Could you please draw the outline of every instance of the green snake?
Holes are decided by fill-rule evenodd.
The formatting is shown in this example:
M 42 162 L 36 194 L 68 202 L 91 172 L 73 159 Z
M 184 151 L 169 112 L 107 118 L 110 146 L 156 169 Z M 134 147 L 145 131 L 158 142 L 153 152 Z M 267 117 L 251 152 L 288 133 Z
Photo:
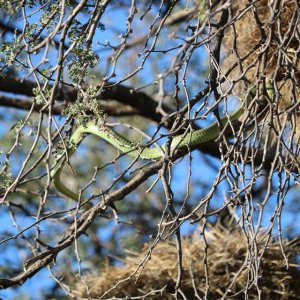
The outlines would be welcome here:
M 160 146 L 152 147 L 135 143 L 130 141 L 123 136 L 113 130 L 113 128 L 108 126 L 103 122 L 99 125 L 92 121 L 91 121 L 84 125 L 80 125 L 74 132 L 70 138 L 71 146 L 61 154 L 57 161 L 56 165 L 51 172 L 51 177 L 55 186 L 58 191 L 67 197 L 72 199 L 78 201 L 79 195 L 72 191 L 61 182 L 60 175 L 62 169 L 68 158 L 69 158 L 73 155 L 82 139 L 88 134 L 93 134 L 105 140 L 121 152 L 136 158 L 149 159 L 155 160 L 164 157 L 166 149 L 166 144 Z M 215 122 L 211 125 L 205 128 L 193 131 L 186 134 L 180 135 L 173 137 L 170 146 L 170 150 L 180 149 L 186 147 L 192 147 L 216 140 L 220 135 L 220 130 L 236 121 L 240 120 L 243 116 L 246 110 L 253 98 L 253 92 L 250 91 L 245 101 L 245 107 L 241 106 L 229 116 L 222 117 L 219 122 Z M 272 89 L 267 86 L 269 96 Z

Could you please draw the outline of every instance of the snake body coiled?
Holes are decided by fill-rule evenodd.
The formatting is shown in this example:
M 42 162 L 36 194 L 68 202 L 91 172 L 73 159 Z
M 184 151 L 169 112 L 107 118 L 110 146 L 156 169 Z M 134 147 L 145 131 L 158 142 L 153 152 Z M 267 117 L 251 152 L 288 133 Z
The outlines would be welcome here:
M 155 160 L 161 158 L 165 155 L 166 145 L 151 147 L 147 145 L 143 145 L 129 141 L 125 137 L 114 131 L 112 127 L 107 126 L 103 123 L 99 125 L 92 121 L 91 121 L 84 125 L 81 125 L 75 130 L 70 139 L 71 145 L 65 152 L 61 154 L 57 161 L 57 163 L 51 172 L 51 177 L 53 178 L 53 182 L 57 190 L 68 198 L 78 201 L 79 195 L 72 191 L 61 182 L 60 174 L 64 165 L 69 157 L 71 157 L 84 137 L 88 134 L 93 134 L 105 140 L 121 152 L 136 158 L 149 159 Z M 235 111 L 231 115 L 222 117 L 219 122 L 215 122 L 211 125 L 205 128 L 189 132 L 185 134 L 172 137 L 170 148 L 172 151 L 186 147 L 192 147 L 216 140 L 220 137 L 221 130 L 228 126 L 232 126 L 233 123 L 241 120 L 250 104 L 253 99 L 253 93 L 249 92 L 244 102 L 245 109 L 242 105 Z M 267 86 L 269 97 L 274 89 Z

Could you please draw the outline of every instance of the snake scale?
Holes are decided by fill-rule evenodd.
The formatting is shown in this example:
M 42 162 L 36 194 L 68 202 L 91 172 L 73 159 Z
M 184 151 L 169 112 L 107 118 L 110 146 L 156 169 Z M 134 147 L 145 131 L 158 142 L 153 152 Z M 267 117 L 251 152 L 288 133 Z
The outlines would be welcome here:
M 78 126 L 70 138 L 71 146 L 61 154 L 57 161 L 57 163 L 51 172 L 51 177 L 57 190 L 65 196 L 74 200 L 78 201 L 79 195 L 71 190 L 61 181 L 60 174 L 68 158 L 69 158 L 73 155 L 81 141 L 88 133 L 99 137 L 105 140 L 121 152 L 129 155 L 133 157 L 138 157 L 144 159 L 150 159 L 155 160 L 161 158 L 165 155 L 166 145 L 151 147 L 147 145 L 143 145 L 132 142 L 120 134 L 115 132 L 113 128 L 105 125 L 103 121 L 101 125 L 97 125 L 95 122 L 91 121 L 86 124 Z M 222 117 L 219 122 L 215 122 L 208 127 L 192 131 L 186 134 L 173 137 L 170 146 L 170 150 L 180 149 L 186 147 L 192 147 L 216 140 L 220 135 L 221 130 L 228 125 L 230 125 L 237 120 L 241 120 L 247 108 L 253 99 L 254 92 L 249 91 L 247 98 L 245 96 L 244 106 L 242 105 L 235 111 L 231 115 Z M 267 87 L 268 95 L 271 96 L 273 89 L 268 84 Z

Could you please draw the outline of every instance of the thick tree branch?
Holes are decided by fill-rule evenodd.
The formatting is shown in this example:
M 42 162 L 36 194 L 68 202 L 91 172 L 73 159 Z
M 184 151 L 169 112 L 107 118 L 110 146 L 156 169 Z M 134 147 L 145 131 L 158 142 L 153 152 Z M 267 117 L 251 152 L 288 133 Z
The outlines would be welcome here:
M 111 116 L 126 116 L 135 115 L 139 113 L 136 109 L 127 105 L 109 104 L 102 104 L 101 107 L 104 113 L 108 114 Z M 29 110 L 33 104 L 31 100 L 29 98 L 28 100 L 17 98 L 13 98 L 1 95 L 0 96 L 0 106 L 9 107 L 24 110 Z M 66 106 L 65 104 L 56 104 L 58 105 L 54 105 L 52 109 L 52 113 L 58 115 L 63 115 L 65 110 Z M 35 104 L 34 111 L 38 112 L 42 109 L 43 105 L 41 105 Z
M 160 122 L 162 117 L 156 110 L 158 103 L 145 93 L 137 91 L 132 88 L 121 85 L 116 85 L 112 87 L 110 83 L 107 87 L 104 87 L 102 93 L 98 96 L 99 100 L 106 100 L 108 101 L 112 99 L 122 103 L 130 106 L 137 111 L 139 115 L 143 116 L 152 120 L 156 122 Z M 38 87 L 36 83 L 30 80 L 17 78 L 12 76 L 8 76 L 4 78 L 0 78 L 0 91 L 27 96 L 33 97 L 34 95 L 33 90 Z M 57 92 L 56 96 L 56 100 L 61 101 L 70 102 L 74 102 L 77 98 L 77 92 L 76 88 L 69 86 L 65 85 L 61 85 Z M 162 106 L 163 110 L 170 113 L 170 110 L 167 106 Z
M 161 115 L 156 112 L 157 104 L 151 97 L 142 92 L 138 92 L 128 87 L 121 85 L 116 85 L 112 87 L 105 88 L 99 99 L 108 101 L 108 100 L 114 99 L 126 105 L 120 106 L 109 104 L 102 104 L 103 110 L 110 115 L 116 116 L 137 114 L 148 118 L 156 122 L 161 122 Z M 22 80 L 18 78 L 8 76 L 5 78 L 0 78 L 0 90 L 17 94 L 34 97 L 32 89 L 37 87 L 35 82 L 28 80 Z M 72 102 L 76 100 L 77 96 L 77 90 L 69 86 L 65 85 L 58 90 L 57 97 L 60 101 L 53 108 L 53 114 L 62 114 L 66 104 L 62 104 L 61 100 Z M 0 105 L 4 106 L 17 108 L 27 110 L 32 106 L 31 102 L 27 100 L 15 98 L 10 98 L 6 96 L 0 96 Z M 196 148 L 205 153 L 218 158 L 220 157 L 219 146 L 217 142 L 212 141 L 212 142 L 200 145 Z M 201 99 L 208 93 L 209 89 L 207 88 L 198 94 L 190 101 L 190 105 L 193 105 Z M 170 114 L 164 121 L 164 125 L 169 129 L 171 129 L 174 119 L 177 115 Z M 39 111 L 42 106 L 36 105 L 35 107 L 35 111 Z M 199 129 L 198 126 L 193 125 L 194 129 Z M 169 110 L 166 106 L 164 110 Z M 261 160 L 258 159 L 259 165 Z M 184 113 L 185 109 L 181 112 Z

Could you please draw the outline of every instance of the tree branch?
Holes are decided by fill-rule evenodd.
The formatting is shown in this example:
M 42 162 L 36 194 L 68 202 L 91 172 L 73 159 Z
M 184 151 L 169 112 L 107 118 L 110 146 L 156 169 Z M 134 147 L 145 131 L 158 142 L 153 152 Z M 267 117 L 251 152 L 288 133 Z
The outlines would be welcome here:
M 139 113 L 138 110 L 134 109 L 134 108 L 127 105 L 109 104 L 102 104 L 101 107 L 104 113 L 108 114 L 111 116 L 126 116 L 135 115 Z M 13 98 L 1 95 L 0 96 L 0 106 L 9 107 L 24 110 L 30 110 L 33 104 L 31 100 L 30 99 L 26 100 L 19 98 Z M 65 110 L 66 106 L 65 104 L 57 104 L 59 105 L 54 105 L 52 109 L 52 113 L 56 115 L 63 115 Z M 41 105 L 35 104 L 34 111 L 38 112 L 42 109 L 43 105 Z
M 121 85 L 114 85 L 113 87 L 111 82 L 104 87 L 102 92 L 97 99 L 102 100 L 106 100 L 108 101 L 112 99 L 130 106 L 136 110 L 138 114 L 159 123 L 163 117 L 156 110 L 158 103 L 145 93 L 137 91 L 132 88 Z M 18 77 L 8 76 L 4 78 L 0 78 L 0 91 L 32 97 L 34 96 L 33 89 L 39 87 L 36 83 L 30 80 L 17 78 Z M 66 85 L 61 85 L 57 92 L 56 97 L 56 101 L 74 102 L 77 98 L 77 89 L 74 87 Z M 164 105 L 162 109 L 168 113 L 171 112 L 170 108 Z

